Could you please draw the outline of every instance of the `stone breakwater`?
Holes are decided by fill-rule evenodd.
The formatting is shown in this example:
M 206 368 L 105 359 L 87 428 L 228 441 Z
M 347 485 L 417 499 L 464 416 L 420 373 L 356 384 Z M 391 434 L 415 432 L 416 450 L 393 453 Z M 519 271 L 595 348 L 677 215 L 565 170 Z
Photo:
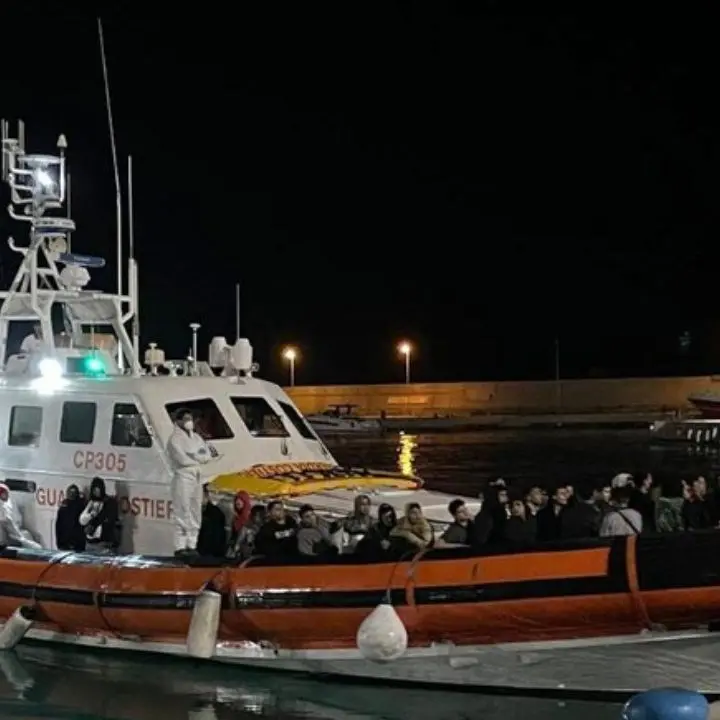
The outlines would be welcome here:
M 304 414 L 320 413 L 332 404 L 353 404 L 361 415 L 377 416 L 384 412 L 388 417 L 401 416 L 432 417 L 436 415 L 510 415 L 608 413 L 653 413 L 688 408 L 687 397 L 694 392 L 720 391 L 720 376 L 699 376 L 694 377 L 586 379 L 581 380 L 438 383 L 425 383 L 374 385 L 302 386 L 286 389 Z

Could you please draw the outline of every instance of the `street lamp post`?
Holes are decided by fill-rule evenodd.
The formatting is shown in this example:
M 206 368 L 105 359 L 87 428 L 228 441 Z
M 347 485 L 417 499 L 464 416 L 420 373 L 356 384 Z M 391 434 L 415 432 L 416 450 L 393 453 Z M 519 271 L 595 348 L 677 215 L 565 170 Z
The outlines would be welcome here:
M 283 357 L 289 362 L 289 367 L 290 387 L 294 387 L 295 381 L 295 361 L 297 357 L 297 352 L 295 348 L 289 347 L 283 351 Z
M 401 355 L 404 355 L 405 361 L 405 383 L 408 384 L 410 383 L 410 360 L 412 349 L 411 344 L 407 342 L 403 342 L 398 346 L 398 350 Z

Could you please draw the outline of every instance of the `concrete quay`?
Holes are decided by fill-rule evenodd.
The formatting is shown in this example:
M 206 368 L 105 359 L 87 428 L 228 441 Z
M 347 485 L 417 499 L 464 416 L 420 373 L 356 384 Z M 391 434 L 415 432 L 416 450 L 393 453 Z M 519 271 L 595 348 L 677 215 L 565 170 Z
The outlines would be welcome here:
M 389 417 L 382 420 L 383 430 L 388 432 L 427 433 L 438 432 L 466 432 L 488 430 L 505 430 L 553 428 L 572 428 L 583 429 L 637 428 L 648 429 L 653 422 L 672 416 L 674 414 L 625 412 L 621 413 L 542 414 L 524 415 L 479 415 L 455 416 L 435 418 L 429 417 Z
M 321 386 L 295 386 L 286 390 L 304 414 L 320 413 L 332 405 L 354 404 L 359 415 L 371 417 L 384 416 L 388 419 L 407 417 L 444 420 L 448 415 L 451 419 L 472 418 L 472 424 L 484 422 L 511 422 L 510 418 L 521 416 L 529 423 L 534 416 L 536 423 L 545 418 L 563 416 L 565 423 L 580 422 L 580 417 L 613 415 L 618 417 L 633 414 L 642 418 L 689 408 L 687 397 L 696 392 L 720 390 L 720 376 L 696 376 L 663 378 L 616 378 L 546 381 L 483 382 Z

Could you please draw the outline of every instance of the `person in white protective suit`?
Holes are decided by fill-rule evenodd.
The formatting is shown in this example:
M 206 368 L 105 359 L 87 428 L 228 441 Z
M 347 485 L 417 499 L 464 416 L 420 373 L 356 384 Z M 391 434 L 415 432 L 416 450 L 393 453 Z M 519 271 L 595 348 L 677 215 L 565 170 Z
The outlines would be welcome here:
M 22 518 L 18 509 L 12 501 L 9 487 L 4 483 L 0 483 L 0 546 L 10 546 L 38 550 L 43 547 L 33 539 L 28 531 L 22 528 Z
M 196 547 L 202 519 L 203 480 L 202 467 L 219 456 L 214 448 L 195 432 L 193 416 L 189 410 L 181 410 L 176 413 L 174 429 L 168 442 L 167 450 L 173 468 L 172 491 L 173 514 L 175 526 L 175 555 L 180 556 L 197 553 Z
M 39 352 L 45 347 L 42 338 L 42 331 L 40 323 L 33 325 L 33 332 L 24 338 L 21 344 L 20 352 L 23 353 L 30 354 Z

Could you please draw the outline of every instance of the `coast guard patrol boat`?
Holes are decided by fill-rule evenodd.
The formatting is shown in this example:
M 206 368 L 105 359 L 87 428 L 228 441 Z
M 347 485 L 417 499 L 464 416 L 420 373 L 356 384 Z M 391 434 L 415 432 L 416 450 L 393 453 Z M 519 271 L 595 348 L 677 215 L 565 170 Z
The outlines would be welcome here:
M 208 362 L 197 361 L 197 325 L 194 329 L 193 358 L 181 361 L 166 361 L 163 351 L 152 344 L 140 362 L 135 317 L 138 304 L 137 264 L 131 256 L 128 263 L 128 292 L 115 294 L 89 289 L 91 269 L 104 266 L 104 259 L 68 252 L 68 236 L 76 229 L 73 219 L 61 215 L 66 198 L 65 138 L 60 136 L 56 156 L 26 153 L 23 124 L 19 122 L 17 136 L 11 137 L 8 122 L 2 121 L 2 179 L 10 185 L 11 199 L 8 211 L 12 219 L 28 230 L 26 242 L 7 241 L 11 250 L 19 256 L 20 265 L 8 290 L 0 293 L 0 478 L 8 485 L 23 516 L 23 524 L 48 548 L 54 548 L 54 520 L 65 489 L 71 482 L 86 488 L 94 475 L 104 477 L 124 512 L 123 552 L 172 554 L 171 467 L 165 450 L 175 410 L 186 407 L 194 413 L 199 430 L 221 455 L 212 465 L 212 489 L 227 497 L 242 488 L 256 498 L 286 497 L 290 505 L 308 502 L 329 516 L 348 513 L 357 492 L 367 492 L 376 504 L 387 501 L 401 511 L 406 502 L 420 501 L 429 520 L 446 523 L 448 497 L 422 490 L 416 477 L 341 467 L 280 386 L 256 378 L 250 341 L 240 338 L 231 346 L 222 338 L 212 339 Z M 9 328 L 16 322 L 36 323 L 36 334 L 16 353 L 8 347 Z M 55 333 L 52 317 L 62 312 L 63 333 Z

